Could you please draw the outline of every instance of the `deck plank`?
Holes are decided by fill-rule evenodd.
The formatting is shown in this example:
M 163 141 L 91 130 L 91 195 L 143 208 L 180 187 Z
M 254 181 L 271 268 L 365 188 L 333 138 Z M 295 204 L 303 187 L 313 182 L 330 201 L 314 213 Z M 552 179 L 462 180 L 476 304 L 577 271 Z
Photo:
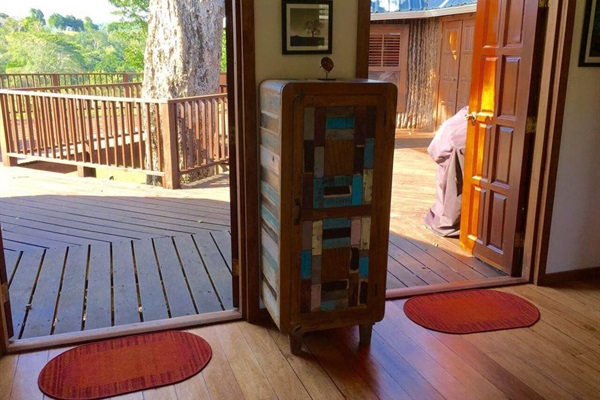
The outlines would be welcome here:
M 21 256 L 22 252 L 18 251 L 5 250 L 4 256 L 6 267 L 7 276 L 9 285 L 11 281 L 18 262 Z
M 196 248 L 194 241 L 190 235 L 174 237 L 178 253 L 182 264 L 186 274 L 187 279 L 199 313 L 204 313 L 224 310 L 217 296 L 215 288 L 212 286 L 210 277 L 207 272 L 204 264 Z
M 226 231 L 212 231 L 211 234 L 218 248 L 221 252 L 223 258 L 226 263 L 231 274 L 232 270 L 232 238 L 230 232 Z
M 13 251 L 26 251 L 33 248 L 42 249 L 56 247 L 66 247 L 72 244 L 67 241 L 57 241 L 55 237 L 49 240 L 42 237 L 8 231 L 3 232 L 3 242 L 6 249 Z
M 411 255 L 413 258 L 417 259 L 429 269 L 435 272 L 440 277 L 449 282 L 466 280 L 463 276 L 451 269 L 441 264 L 418 248 L 410 243 L 407 239 L 397 236 L 392 235 L 390 238 L 391 242 L 406 253 Z
M 152 241 L 150 238 L 133 242 L 134 248 L 135 260 L 139 286 L 143 320 L 148 321 L 170 318 L 165 300 L 161 279 Z
M 233 308 L 232 291 L 232 277 L 227 268 L 225 262 L 212 238 L 208 232 L 202 232 L 193 235 L 194 241 L 201 255 L 208 272 L 211 277 L 214 287 L 217 289 L 218 295 L 225 310 Z
M 56 324 L 53 333 L 56 334 L 74 332 L 81 330 L 84 306 L 86 280 L 89 246 L 78 246 L 69 248 L 63 276 L 61 290 L 57 310 Z
M 196 314 L 196 309 L 193 303 L 186 281 L 172 238 L 160 238 L 154 239 L 154 243 L 159 264 L 170 311 L 172 317 L 192 315 Z
M 173 211 L 171 207 L 172 202 L 167 203 L 164 198 L 159 202 L 152 204 L 145 203 L 139 198 L 134 199 L 118 197 L 96 199 L 89 197 L 80 197 L 71 199 L 74 204 L 82 205 L 86 207 L 95 206 L 108 210 L 124 211 L 134 213 L 145 219 L 154 219 L 154 217 L 166 217 L 171 221 L 175 221 L 179 223 L 196 223 L 199 219 L 203 219 L 208 222 L 218 225 L 230 226 L 230 222 L 229 215 L 212 211 L 215 209 L 203 210 L 203 202 L 190 199 L 185 211 L 177 210 Z
M 112 244 L 112 253 L 113 267 L 112 274 L 113 278 L 114 320 L 114 325 L 117 326 L 140 322 L 140 317 L 135 275 L 132 249 L 130 241 L 126 241 Z
M 416 275 L 395 259 L 388 255 L 388 270 L 390 274 L 402 282 L 405 286 L 409 287 L 416 286 L 423 286 L 428 284 Z
M 58 199 L 44 199 L 44 204 L 52 205 L 48 212 L 55 215 L 58 211 L 63 215 L 71 217 L 76 216 L 79 218 L 84 217 L 97 220 L 96 224 L 102 226 L 106 225 L 111 226 L 115 223 L 127 224 L 130 230 L 131 229 L 156 235 L 175 235 L 185 233 L 192 233 L 198 230 L 207 229 L 212 227 L 218 230 L 223 229 L 223 227 L 209 224 L 203 224 L 203 227 L 192 228 L 188 226 L 183 226 L 167 222 L 159 222 L 160 218 L 145 221 L 137 218 L 135 214 L 110 212 L 93 208 L 78 206 L 71 204 L 64 206 L 65 202 Z
M 409 254 L 408 254 L 401 249 L 397 247 L 394 243 L 390 242 L 388 250 L 389 256 L 408 269 L 421 279 L 428 284 L 445 283 L 446 281 Z
M 86 236 L 94 233 L 122 237 L 123 239 L 130 238 L 140 238 L 149 237 L 149 234 L 130 229 L 128 225 L 123 223 L 116 223 L 110 226 L 95 224 L 96 221 L 74 215 L 67 216 L 64 214 L 57 214 L 55 210 L 52 214 L 48 209 L 31 206 L 25 199 L 20 205 L 10 205 L 9 212 L 11 216 L 17 216 L 21 222 L 23 220 L 29 220 L 39 223 L 43 222 L 42 226 L 46 226 L 57 229 L 64 228 L 68 228 L 80 230 L 84 232 Z M 104 237 L 99 237 L 102 240 L 108 241 L 112 238 L 108 240 Z
M 112 326 L 112 300 L 111 277 L 111 246 L 107 243 L 103 243 L 90 246 L 88 281 L 84 327 L 85 331 L 86 330 Z
M 27 251 L 23 254 L 16 269 L 9 289 L 9 293 L 11 302 L 11 310 L 13 321 L 13 325 L 15 336 L 19 336 L 24 322 L 24 318 L 27 311 L 27 306 L 30 302 L 36 279 L 46 250 L 38 249 Z
M 402 282 L 388 271 L 387 273 L 386 288 L 387 289 L 393 289 L 402 288 L 406 287 Z
M 31 308 L 27 314 L 25 326 L 21 338 L 27 338 L 50 335 L 52 331 L 58 297 L 60 290 L 60 285 L 67 254 L 67 248 L 56 248 L 47 250 L 42 264 L 31 303 Z

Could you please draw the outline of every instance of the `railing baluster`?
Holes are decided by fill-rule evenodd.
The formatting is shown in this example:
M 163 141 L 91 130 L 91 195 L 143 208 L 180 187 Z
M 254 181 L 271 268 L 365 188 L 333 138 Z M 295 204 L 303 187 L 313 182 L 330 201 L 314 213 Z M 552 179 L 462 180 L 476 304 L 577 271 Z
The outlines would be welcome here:
M 129 102 L 125 103 L 127 112 L 126 118 L 127 126 L 127 130 L 128 130 L 127 134 L 129 138 L 129 146 L 128 144 L 129 150 L 130 159 L 129 166 L 133 168 L 135 164 L 134 162 L 135 158 L 134 157 L 134 145 L 135 141 L 134 140 L 135 136 L 134 127 L 134 112 L 133 103 Z

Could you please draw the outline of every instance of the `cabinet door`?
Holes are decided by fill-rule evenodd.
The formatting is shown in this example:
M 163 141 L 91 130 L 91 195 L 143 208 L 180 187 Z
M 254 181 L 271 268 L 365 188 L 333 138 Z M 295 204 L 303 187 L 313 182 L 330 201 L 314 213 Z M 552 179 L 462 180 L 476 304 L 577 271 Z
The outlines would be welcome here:
M 295 206 L 292 237 L 292 254 L 297 255 L 292 260 L 292 300 L 291 308 L 292 320 L 306 329 L 317 329 L 321 326 L 334 326 L 337 319 L 347 321 L 348 310 L 356 320 L 373 318 L 374 313 L 383 311 L 374 309 L 385 289 L 386 258 L 374 257 L 382 245 L 379 239 L 375 245 L 372 226 L 385 227 L 384 245 L 387 250 L 387 231 L 389 224 L 389 193 L 386 189 L 389 178 L 383 169 L 390 169 L 384 159 L 390 157 L 394 147 L 383 142 L 384 130 L 384 98 L 376 95 L 356 96 L 306 96 L 294 106 L 293 175 L 292 195 Z M 387 210 L 387 216 L 375 215 L 374 210 L 378 205 Z M 329 313 L 324 319 L 323 313 Z

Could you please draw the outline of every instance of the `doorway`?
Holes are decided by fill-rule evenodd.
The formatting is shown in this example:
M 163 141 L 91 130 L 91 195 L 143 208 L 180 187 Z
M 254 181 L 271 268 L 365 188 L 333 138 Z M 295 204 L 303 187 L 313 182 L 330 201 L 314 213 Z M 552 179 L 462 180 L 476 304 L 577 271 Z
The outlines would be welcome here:
M 230 210 L 238 207 L 231 200 L 230 186 L 236 187 L 234 174 L 223 173 L 188 185 L 185 190 L 174 192 L 110 180 L 100 183 L 91 179 L 72 181 L 66 176 L 16 168 L 5 168 L 10 184 L 2 186 L 18 191 L 11 194 L 4 192 L 1 222 L 5 234 L 7 270 L 6 283 L 11 299 L 14 333 L 11 350 L 29 348 L 49 343 L 65 343 L 99 337 L 104 337 L 226 320 L 239 319 L 236 288 L 233 284 L 238 278 L 233 262 L 237 252 L 235 229 Z M 219 100 L 211 105 L 221 115 L 211 120 L 216 124 L 226 124 L 227 104 L 220 101 L 228 94 L 218 94 Z M 228 47 L 233 48 L 233 24 L 227 24 Z M 235 141 L 228 138 L 229 142 L 212 142 L 212 146 L 220 150 Z M 227 20 L 231 21 L 232 2 L 227 2 Z M 235 151 L 231 151 L 229 166 L 235 165 Z M 235 91 L 235 80 L 228 79 L 230 91 Z M 65 189 L 64 197 L 51 187 Z M 190 117 L 190 125 L 198 124 L 198 119 Z M 229 57 L 229 69 L 233 68 L 233 57 Z

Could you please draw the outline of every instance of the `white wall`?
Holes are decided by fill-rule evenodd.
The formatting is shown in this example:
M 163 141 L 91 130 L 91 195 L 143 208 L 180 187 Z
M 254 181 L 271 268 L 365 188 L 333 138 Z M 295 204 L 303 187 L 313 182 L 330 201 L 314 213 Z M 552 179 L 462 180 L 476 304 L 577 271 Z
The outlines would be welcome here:
M 565 111 L 557 177 L 556 190 L 549 246 L 548 260 L 546 272 L 551 273 L 595 267 L 600 266 L 600 67 L 578 67 L 578 61 L 581 39 L 585 1 L 577 1 L 570 67 L 567 87 Z
M 282 17 L 281 0 L 256 0 L 255 5 L 256 73 L 257 84 L 266 79 L 312 79 L 325 77 L 320 67 L 320 59 L 326 55 L 282 55 Z M 355 77 L 356 56 L 358 4 L 357 0 L 333 0 L 333 33 L 332 54 L 328 56 L 335 62 L 335 67 L 330 76 L 331 78 L 350 79 Z

